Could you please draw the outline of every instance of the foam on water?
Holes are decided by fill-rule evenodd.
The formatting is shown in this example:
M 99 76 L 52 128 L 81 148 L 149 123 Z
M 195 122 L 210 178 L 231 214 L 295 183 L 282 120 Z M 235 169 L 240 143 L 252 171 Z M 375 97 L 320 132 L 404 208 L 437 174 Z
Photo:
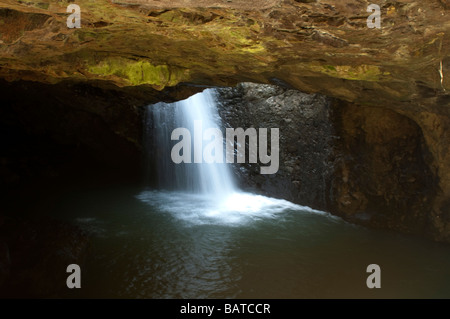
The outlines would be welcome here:
M 326 214 L 326 213 L 303 206 L 295 204 L 285 200 L 272 198 L 264 196 L 241 192 L 235 192 L 218 201 L 217 198 L 202 194 L 195 194 L 183 192 L 173 192 L 152 190 L 148 190 L 137 195 L 137 198 L 149 205 L 158 209 L 159 211 L 171 214 L 175 218 L 185 222 L 190 225 L 212 224 L 234 226 L 245 225 L 258 220 L 267 219 L 273 219 L 278 217 L 285 212 L 292 211 Z

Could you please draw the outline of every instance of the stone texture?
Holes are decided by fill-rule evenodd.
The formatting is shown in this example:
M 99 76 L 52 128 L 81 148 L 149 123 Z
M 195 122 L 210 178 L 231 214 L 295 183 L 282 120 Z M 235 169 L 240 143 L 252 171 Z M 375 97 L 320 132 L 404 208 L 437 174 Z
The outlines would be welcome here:
M 338 139 L 335 146 L 335 171 L 331 185 L 330 197 L 332 210 L 349 220 L 378 227 L 389 228 L 417 234 L 426 234 L 433 237 L 442 232 L 431 226 L 433 218 L 432 203 L 439 198 L 438 193 L 439 189 L 437 177 L 433 171 L 431 161 L 432 157 L 425 143 L 421 129 L 414 121 L 389 109 L 368 107 L 361 108 L 351 104 L 341 103 L 334 111 L 334 120 Z
M 331 212 L 351 222 L 379 228 L 388 228 L 403 232 L 424 235 L 435 239 L 448 241 L 447 223 L 433 213 L 433 205 L 441 200 L 441 194 L 432 156 L 427 146 L 420 126 L 407 117 L 385 108 L 361 107 L 344 101 L 334 100 L 318 94 L 306 94 L 295 90 L 266 85 L 243 83 L 234 88 L 219 89 L 219 111 L 227 127 L 263 127 L 280 129 L 280 171 L 274 175 L 260 175 L 260 164 L 235 164 L 235 171 L 242 185 L 265 194 L 290 200 L 300 204 Z
M 219 112 L 227 127 L 238 128 L 280 128 L 280 169 L 275 175 L 260 175 L 260 164 L 235 164 L 235 171 L 238 175 L 241 185 L 274 197 L 279 197 L 324 210 L 329 208 L 326 196 L 328 192 L 326 183 L 330 181 L 332 170 L 329 162 L 332 151 L 333 135 L 333 128 L 330 116 L 330 99 L 320 94 L 306 94 L 295 90 L 287 89 L 271 85 L 259 85 L 248 83 L 243 83 L 234 88 L 219 89 Z
M 17 79 L 54 82 L 69 78 L 82 81 L 93 79 L 107 80 L 121 86 L 132 85 L 147 85 L 158 90 L 182 82 L 215 85 L 231 85 L 245 80 L 270 83 L 276 77 L 305 92 L 319 92 L 360 103 L 378 103 L 374 101 L 407 101 L 416 98 L 422 86 L 443 95 L 443 88 L 450 89 L 448 63 L 443 63 L 443 81 L 441 86 L 439 70 L 440 61 L 444 62 L 449 52 L 449 21 L 445 4 L 438 0 L 418 1 L 382 1 L 382 30 L 369 29 L 366 24 L 368 1 L 347 0 L 339 2 L 325 0 L 312 2 L 282 1 L 253 1 L 251 9 L 241 1 L 207 1 L 196 3 L 189 1 L 175 1 L 162 5 L 160 1 L 97 1 L 81 0 L 76 3 L 82 8 L 82 29 L 67 29 L 67 2 L 43 0 L 22 2 L 6 0 L 0 4 L 0 16 L 3 22 L 0 26 L 1 41 L 0 48 L 1 76 L 10 80 Z

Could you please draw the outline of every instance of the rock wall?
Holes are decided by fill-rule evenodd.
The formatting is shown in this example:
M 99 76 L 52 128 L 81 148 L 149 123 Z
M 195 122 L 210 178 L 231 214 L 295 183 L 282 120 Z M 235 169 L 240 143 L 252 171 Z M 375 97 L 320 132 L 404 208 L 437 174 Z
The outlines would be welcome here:
M 273 175 L 260 175 L 260 164 L 234 164 L 241 186 L 253 188 L 270 196 L 279 197 L 321 209 L 327 209 L 327 184 L 330 180 L 333 172 L 330 160 L 333 144 L 333 127 L 330 117 L 330 109 L 331 99 L 319 94 L 308 94 L 271 85 L 260 85 L 249 83 L 243 83 L 234 88 L 225 88 L 219 89 L 219 112 L 227 127 L 246 129 L 250 127 L 259 128 L 280 128 L 280 164 L 279 171 Z
M 432 157 L 425 142 L 422 131 L 418 124 L 404 116 L 384 108 L 362 107 L 342 102 L 336 104 L 334 111 L 334 123 L 338 137 L 336 145 L 335 173 L 330 186 L 330 206 L 333 211 L 349 220 L 383 228 L 389 228 L 417 234 L 435 234 L 436 230 L 431 227 L 430 223 L 432 219 L 431 208 L 438 191 L 438 178 L 432 168 Z
M 435 167 L 435 161 L 420 125 L 410 118 L 387 108 L 361 106 L 315 94 L 306 94 L 295 90 L 268 85 L 259 85 L 244 83 L 234 88 L 224 88 L 219 90 L 220 113 L 227 127 L 253 127 L 280 128 L 280 169 L 276 175 L 260 175 L 258 164 L 235 165 L 235 171 L 242 185 L 268 195 L 284 198 L 305 205 L 331 212 L 353 222 L 373 227 L 394 229 L 402 232 L 425 235 L 438 240 L 448 241 L 448 221 L 436 216 L 434 206 L 442 200 L 439 171 Z

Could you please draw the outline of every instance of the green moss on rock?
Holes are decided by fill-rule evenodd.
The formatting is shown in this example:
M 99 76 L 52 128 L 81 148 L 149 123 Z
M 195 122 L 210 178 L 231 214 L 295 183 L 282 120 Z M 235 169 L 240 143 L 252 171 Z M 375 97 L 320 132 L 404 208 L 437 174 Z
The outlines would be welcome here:
M 370 65 L 361 65 L 357 66 L 341 65 L 337 66 L 327 65 L 314 65 L 309 66 L 312 71 L 323 73 L 333 77 L 345 79 L 349 80 L 370 81 L 379 81 L 382 74 L 381 70 L 378 66 Z
M 173 86 L 186 79 L 186 72 L 179 68 L 166 65 L 154 65 L 147 61 L 143 60 L 138 60 L 138 61 L 121 58 L 110 58 L 102 61 L 98 64 L 89 66 L 89 72 L 97 75 L 106 76 L 116 76 L 121 78 L 132 85 L 141 85 L 148 84 L 153 86 L 158 89 L 162 89 L 166 86 Z

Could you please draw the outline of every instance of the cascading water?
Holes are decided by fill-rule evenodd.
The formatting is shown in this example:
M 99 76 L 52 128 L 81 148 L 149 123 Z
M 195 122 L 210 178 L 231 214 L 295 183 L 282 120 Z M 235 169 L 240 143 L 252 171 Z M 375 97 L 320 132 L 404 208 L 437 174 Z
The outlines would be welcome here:
M 230 169 L 225 163 L 187 163 L 175 164 L 171 158 L 171 151 L 174 143 L 171 139 L 171 133 L 176 128 L 186 128 L 191 134 L 191 151 L 200 145 L 194 145 L 199 133 L 202 140 L 203 132 L 196 132 L 194 125 L 195 121 L 200 124 L 204 130 L 210 128 L 221 128 L 221 121 L 215 103 L 214 90 L 208 89 L 203 92 L 195 95 L 186 100 L 171 104 L 163 103 L 148 106 L 147 126 L 152 128 L 153 140 L 157 142 L 152 145 L 156 147 L 156 153 L 149 149 L 148 154 L 155 154 L 158 178 L 158 186 L 163 189 L 188 191 L 196 193 L 213 195 L 220 198 L 229 195 L 235 190 Z
M 309 208 L 296 205 L 287 201 L 242 192 L 236 188 L 233 182 L 231 167 L 225 163 L 194 163 L 195 146 L 199 148 L 199 135 L 202 140 L 204 130 L 211 128 L 223 129 L 217 109 L 215 89 L 208 89 L 195 95 L 186 100 L 170 104 L 161 102 L 153 105 L 149 105 L 147 109 L 146 132 L 146 141 L 149 166 L 156 166 L 157 184 L 158 190 L 147 190 L 137 197 L 151 206 L 156 206 L 161 210 L 171 213 L 176 217 L 192 224 L 216 223 L 237 225 L 257 219 L 274 217 L 285 210 L 294 209 L 313 210 Z M 172 133 L 175 128 L 185 128 L 191 133 L 192 162 L 175 164 L 171 157 L 172 148 L 178 141 L 171 140 Z M 201 123 L 203 131 L 199 132 L 195 124 Z M 208 144 L 210 141 L 200 141 L 202 143 Z

